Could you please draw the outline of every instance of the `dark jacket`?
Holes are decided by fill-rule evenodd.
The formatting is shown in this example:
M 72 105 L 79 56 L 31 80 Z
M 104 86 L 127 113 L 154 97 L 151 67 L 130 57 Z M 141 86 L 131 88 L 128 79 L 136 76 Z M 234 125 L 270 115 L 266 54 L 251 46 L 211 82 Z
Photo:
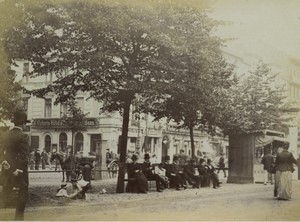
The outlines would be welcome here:
M 190 175 L 190 177 L 195 175 L 196 173 L 195 167 L 196 169 L 197 167 L 197 166 L 190 164 L 188 164 L 188 165 L 184 167 L 184 171 L 189 177 Z
M 15 127 L 9 131 L 5 134 L 4 139 L 3 145 L 5 152 L 4 156 L 4 160 L 5 160 L 9 163 L 10 167 L 8 170 L 2 170 L 5 175 L 5 180 L 4 185 L 9 186 L 24 187 L 28 187 L 29 184 L 28 173 L 29 147 L 29 140 L 28 135 L 24 133 L 20 128 Z M 17 176 L 11 175 L 17 169 L 24 171 Z
M 271 171 L 272 167 L 274 163 L 274 159 L 272 155 L 271 154 L 268 154 L 264 155 L 262 159 L 262 163 L 264 166 L 264 170 Z
M 293 154 L 287 151 L 288 150 L 283 150 L 282 152 L 277 154 L 276 160 L 275 162 L 276 166 L 276 170 L 284 172 L 285 171 L 289 171 L 293 172 L 294 171 L 293 164 L 297 164 L 297 160 L 294 158 Z

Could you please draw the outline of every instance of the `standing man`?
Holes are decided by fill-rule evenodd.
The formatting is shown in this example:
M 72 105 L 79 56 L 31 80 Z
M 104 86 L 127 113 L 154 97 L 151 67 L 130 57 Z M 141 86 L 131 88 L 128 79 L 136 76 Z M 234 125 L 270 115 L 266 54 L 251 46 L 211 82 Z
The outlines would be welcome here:
M 5 151 L 4 152 L 4 159 L 2 163 L 3 167 L 3 173 L 5 177 L 4 183 L 3 185 L 4 203 L 7 204 L 9 200 L 9 194 L 14 191 L 18 191 L 16 203 L 15 220 L 24 220 L 24 213 L 26 204 L 28 197 L 28 188 L 29 184 L 28 171 L 29 147 L 29 139 L 27 134 L 23 133 L 25 129 L 28 122 L 26 113 L 22 111 L 15 111 L 13 121 L 15 126 L 5 134 L 3 147 Z
M 264 185 L 267 185 L 267 183 L 269 180 L 270 177 L 270 183 L 273 184 L 273 182 L 272 169 L 274 163 L 274 159 L 270 152 L 271 151 L 267 148 L 265 151 L 265 153 L 262 159 L 262 163 L 264 166 Z
M 225 157 L 224 159 L 225 154 L 223 153 L 221 153 L 220 156 L 218 163 L 218 169 L 217 174 L 219 174 L 220 170 L 222 170 L 224 174 L 224 178 L 226 178 L 225 162 Z

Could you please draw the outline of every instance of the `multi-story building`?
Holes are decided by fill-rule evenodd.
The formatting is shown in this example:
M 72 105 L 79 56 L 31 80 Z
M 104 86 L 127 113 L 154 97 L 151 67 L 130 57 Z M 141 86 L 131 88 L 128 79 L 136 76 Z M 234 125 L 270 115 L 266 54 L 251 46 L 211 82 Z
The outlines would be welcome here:
M 102 104 L 92 99 L 87 99 L 88 94 L 79 92 L 76 98 L 77 105 L 87 116 L 85 122 L 86 130 L 80 132 L 76 132 L 74 136 L 74 141 L 72 144 L 72 132 L 62 122 L 62 117 L 67 111 L 66 104 L 62 104 L 55 105 L 56 94 L 49 94 L 43 98 L 38 98 L 27 94 L 22 95 L 24 109 L 27 110 L 28 116 L 32 123 L 30 128 L 31 149 L 45 148 L 48 152 L 54 150 L 61 150 L 66 151 L 68 145 L 73 145 L 76 151 L 83 151 L 85 155 L 97 153 L 97 149 L 101 149 L 100 153 L 104 154 L 107 149 L 115 153 L 119 153 L 120 145 L 119 147 L 122 130 L 122 118 L 118 112 L 98 114 Z M 139 119 L 136 119 L 132 113 L 130 120 L 128 135 L 128 145 L 127 150 L 130 152 L 138 151 L 142 154 L 146 152 L 157 155 L 157 161 L 161 161 L 164 156 L 177 154 L 182 148 L 186 154 L 191 155 L 191 147 L 189 131 L 182 129 L 177 129 L 176 124 L 167 124 L 164 120 L 153 122 L 152 116 L 145 114 L 141 114 Z M 225 152 L 228 145 L 227 140 L 223 138 L 209 136 L 207 133 L 194 130 L 196 154 L 200 155 L 200 151 L 208 153 L 213 157 L 221 152 Z M 23 61 L 15 68 L 18 78 L 24 87 L 30 90 L 43 87 L 55 80 L 55 76 L 50 73 L 49 75 L 32 78 L 27 77 L 31 68 L 29 62 Z

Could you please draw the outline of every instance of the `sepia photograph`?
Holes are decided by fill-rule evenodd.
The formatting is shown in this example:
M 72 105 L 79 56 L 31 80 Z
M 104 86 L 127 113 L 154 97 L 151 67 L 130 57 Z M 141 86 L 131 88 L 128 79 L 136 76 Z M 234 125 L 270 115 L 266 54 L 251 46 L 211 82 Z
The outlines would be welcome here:
M 0 0 L 0 221 L 299 221 L 300 215 L 300 0 Z

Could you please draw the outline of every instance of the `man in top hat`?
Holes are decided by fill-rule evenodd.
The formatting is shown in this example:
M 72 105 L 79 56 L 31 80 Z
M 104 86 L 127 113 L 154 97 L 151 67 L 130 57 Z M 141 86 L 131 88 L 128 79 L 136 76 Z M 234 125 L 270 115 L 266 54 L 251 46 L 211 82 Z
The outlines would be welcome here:
M 144 174 L 148 181 L 149 180 L 155 180 L 156 182 L 156 188 L 157 192 L 162 192 L 162 188 L 167 186 L 167 184 L 165 184 L 165 180 L 163 179 L 158 175 L 153 173 L 154 169 L 150 161 L 150 155 L 146 153 L 144 156 L 144 163 L 142 165 L 142 170 Z
M 184 187 L 182 188 L 187 189 L 187 183 L 184 172 L 183 173 L 183 169 L 179 164 L 179 158 L 178 156 L 174 156 L 173 158 L 173 162 L 170 168 L 170 173 L 172 177 L 176 176 L 177 180 L 179 184 L 176 184 L 176 189 L 179 190 L 179 187 Z
M 28 197 L 28 188 L 29 184 L 28 171 L 29 149 L 29 140 L 28 135 L 23 132 L 25 129 L 28 122 L 26 113 L 22 111 L 15 111 L 13 118 L 14 127 L 5 134 L 3 143 L 4 153 L 4 160 L 2 161 L 4 181 L 3 186 L 4 202 L 5 206 L 9 200 L 9 194 L 12 192 L 17 192 L 16 208 L 15 215 L 15 220 L 24 220 L 24 213 L 26 204 Z

